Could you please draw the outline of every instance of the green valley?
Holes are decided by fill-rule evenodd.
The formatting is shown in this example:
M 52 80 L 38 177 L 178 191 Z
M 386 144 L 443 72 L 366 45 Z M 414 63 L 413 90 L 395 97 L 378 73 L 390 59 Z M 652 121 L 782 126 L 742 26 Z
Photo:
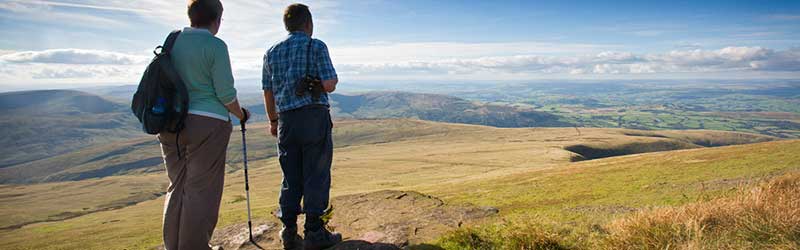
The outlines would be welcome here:
M 335 156 L 333 189 L 334 203 L 353 209 L 364 209 L 346 202 L 362 202 L 388 208 L 407 209 L 378 197 L 395 194 L 427 205 L 387 216 L 400 216 L 411 213 L 429 214 L 442 209 L 463 213 L 431 218 L 430 224 L 387 228 L 379 221 L 370 221 L 368 211 L 349 211 L 333 222 L 354 239 L 373 236 L 382 230 L 412 249 L 478 249 L 511 248 L 545 242 L 554 248 L 582 249 L 617 248 L 614 242 L 630 242 L 639 236 L 622 233 L 638 223 L 634 218 L 658 215 L 653 209 L 681 209 L 738 196 L 740 190 L 755 187 L 778 176 L 800 172 L 800 163 L 793 152 L 800 150 L 798 140 L 786 140 L 795 136 L 797 118 L 789 103 L 797 102 L 794 92 L 768 92 L 776 106 L 753 100 L 764 110 L 717 106 L 714 110 L 689 108 L 693 103 L 665 103 L 674 93 L 650 94 L 646 91 L 605 98 L 602 89 L 587 89 L 583 99 L 556 93 L 532 91 L 507 98 L 513 102 L 498 102 L 492 95 L 475 96 L 473 90 L 465 88 L 456 96 L 395 92 L 368 92 L 333 96 Z M 105 98 L 79 91 L 4 92 L 0 104 L 10 114 L 2 121 L 11 127 L 2 147 L 12 156 L 0 170 L 0 211 L 5 215 L 0 223 L 0 241 L 6 249 L 150 249 L 160 244 L 160 221 L 166 184 L 159 146 L 154 137 L 143 134 L 119 97 Z M 275 138 L 268 136 L 264 123 L 250 125 L 248 138 L 253 206 L 258 224 L 272 222 L 281 175 L 276 159 Z M 227 174 L 219 225 L 220 236 L 237 230 L 245 219 L 241 157 L 241 134 L 234 128 L 227 154 Z M 257 114 L 264 115 L 252 93 L 242 98 Z M 765 242 L 727 238 L 714 244 L 761 244 Z M 410 235 L 401 228 L 419 226 L 425 237 Z M 34 105 L 23 102 L 32 96 L 48 100 Z M 276 246 L 270 235 L 258 239 L 266 246 Z M 476 213 L 483 214 L 470 220 L 446 221 Z M 693 117 L 701 117 L 704 126 L 691 126 Z M 349 228 L 356 221 L 374 228 Z M 24 239 L 45 237 L 50 241 L 30 241 Z M 721 127 L 707 127 L 718 119 Z M 39 112 L 31 118 L 19 114 Z M 43 146 L 60 150 L 39 151 Z M 720 100 L 704 103 L 709 108 Z M 793 242 L 769 246 L 786 247 Z M 744 124 L 754 129 L 735 127 Z

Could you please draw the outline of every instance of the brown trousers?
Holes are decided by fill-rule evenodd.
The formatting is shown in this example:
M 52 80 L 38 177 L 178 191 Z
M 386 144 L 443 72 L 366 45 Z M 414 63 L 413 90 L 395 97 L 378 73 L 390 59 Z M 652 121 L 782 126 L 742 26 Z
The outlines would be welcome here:
M 162 152 L 170 184 L 166 196 L 163 221 L 163 239 L 166 250 L 191 250 L 210 249 L 208 244 L 217 222 L 224 181 L 226 155 L 226 151 L 232 129 L 231 123 L 217 119 L 190 114 L 186 120 L 186 127 L 178 134 L 165 132 L 158 135 L 158 139 L 161 144 Z

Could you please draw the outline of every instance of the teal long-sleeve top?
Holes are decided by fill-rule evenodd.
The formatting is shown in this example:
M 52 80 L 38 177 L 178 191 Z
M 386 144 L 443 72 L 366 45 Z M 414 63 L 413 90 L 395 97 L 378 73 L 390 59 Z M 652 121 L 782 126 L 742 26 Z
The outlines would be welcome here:
M 220 39 L 205 29 L 187 27 L 183 29 L 176 41 L 171 52 L 172 61 L 177 71 L 187 88 L 189 96 L 189 113 L 220 119 L 226 121 L 230 120 L 229 113 L 225 106 L 236 101 L 236 92 L 227 45 Z

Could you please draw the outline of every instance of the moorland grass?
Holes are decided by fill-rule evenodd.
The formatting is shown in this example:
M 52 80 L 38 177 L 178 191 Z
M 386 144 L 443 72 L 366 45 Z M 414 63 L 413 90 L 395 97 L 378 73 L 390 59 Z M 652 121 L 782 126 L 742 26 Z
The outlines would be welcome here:
M 646 249 L 684 249 L 689 250 L 712 249 L 800 249 L 800 172 L 794 171 L 772 179 L 750 188 L 743 187 L 733 196 L 691 203 L 681 206 L 647 209 L 624 216 L 596 229 L 597 233 L 588 237 L 581 237 L 576 229 L 554 223 L 542 223 L 547 218 L 532 218 L 511 220 L 505 219 L 501 222 L 459 229 L 443 236 L 436 244 L 445 249 L 473 250 L 504 249 L 617 249 L 625 250 Z
M 608 249 L 800 249 L 800 171 L 778 177 L 753 189 L 743 189 L 736 196 L 691 204 L 679 207 L 658 209 L 640 212 L 613 222 L 609 226 L 609 235 L 600 245 Z

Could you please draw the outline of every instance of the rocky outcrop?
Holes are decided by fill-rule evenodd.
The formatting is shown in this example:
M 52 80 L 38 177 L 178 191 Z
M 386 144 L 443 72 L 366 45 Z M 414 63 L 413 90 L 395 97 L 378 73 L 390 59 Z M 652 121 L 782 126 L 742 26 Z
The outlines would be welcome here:
M 332 248 L 338 250 L 377 250 L 402 249 L 434 240 L 444 233 L 457 228 L 469 222 L 488 217 L 498 213 L 497 209 L 489 207 L 461 206 L 449 205 L 435 197 L 412 191 L 387 191 L 341 196 L 333 199 L 334 217 L 328 226 L 343 234 L 346 241 Z M 248 242 L 246 222 L 217 229 L 212 240 L 212 245 L 221 245 L 225 250 L 250 249 L 258 249 Z M 254 222 L 254 237 L 259 245 L 267 249 L 282 249 L 277 234 L 281 227 L 275 220 Z

